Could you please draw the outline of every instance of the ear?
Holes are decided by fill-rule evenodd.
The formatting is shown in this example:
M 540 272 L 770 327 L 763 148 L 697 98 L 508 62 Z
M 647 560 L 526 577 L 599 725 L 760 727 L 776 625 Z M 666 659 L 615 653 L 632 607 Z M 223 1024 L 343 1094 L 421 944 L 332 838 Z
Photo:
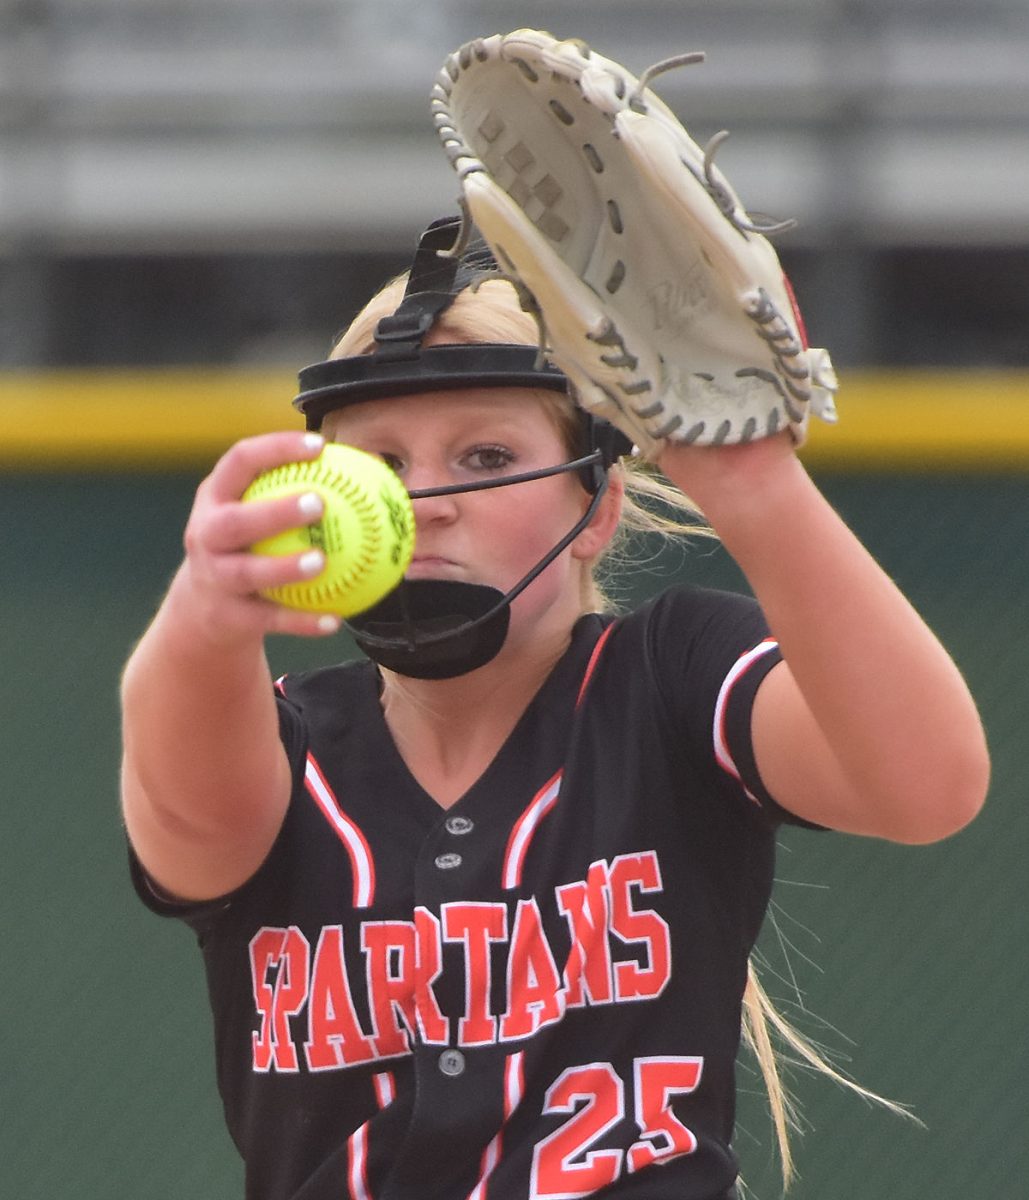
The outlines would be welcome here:
M 603 552 L 614 536 L 620 520 L 625 491 L 624 476 L 618 466 L 613 466 L 608 473 L 608 486 L 590 522 L 571 544 L 571 553 L 574 558 L 589 561 L 594 559 Z

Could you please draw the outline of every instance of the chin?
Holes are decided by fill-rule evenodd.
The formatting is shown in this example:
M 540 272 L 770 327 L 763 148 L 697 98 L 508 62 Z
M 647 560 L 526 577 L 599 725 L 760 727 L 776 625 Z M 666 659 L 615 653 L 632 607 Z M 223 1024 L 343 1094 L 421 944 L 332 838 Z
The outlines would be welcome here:
M 439 580 L 451 582 L 473 582 L 467 578 L 467 573 L 455 564 L 442 559 L 426 559 L 412 562 L 405 573 L 404 578 L 408 580 Z

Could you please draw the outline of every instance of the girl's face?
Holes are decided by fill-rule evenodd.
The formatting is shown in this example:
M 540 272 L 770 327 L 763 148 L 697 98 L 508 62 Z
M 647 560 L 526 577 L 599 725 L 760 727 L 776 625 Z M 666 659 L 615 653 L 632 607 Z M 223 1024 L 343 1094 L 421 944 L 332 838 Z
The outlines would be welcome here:
M 394 468 L 409 490 L 476 482 L 552 466 L 571 457 L 553 418 L 537 395 L 524 388 L 492 388 L 433 393 L 367 401 L 328 415 L 323 430 L 325 436 L 380 456 Z M 588 507 L 589 498 L 573 472 L 496 489 L 413 500 L 417 536 L 408 579 L 439 579 L 482 584 L 507 592 L 567 533 Z M 509 641 L 544 624 L 556 632 L 568 629 L 581 612 L 583 574 L 613 530 L 599 512 L 589 526 L 513 603 Z

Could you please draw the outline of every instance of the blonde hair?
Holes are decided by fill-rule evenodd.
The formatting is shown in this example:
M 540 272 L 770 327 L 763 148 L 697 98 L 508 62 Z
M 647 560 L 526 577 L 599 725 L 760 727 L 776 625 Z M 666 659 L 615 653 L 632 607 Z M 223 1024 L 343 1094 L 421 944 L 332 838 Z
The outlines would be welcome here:
M 782 1079 L 783 1064 L 808 1066 L 869 1101 L 874 1101 L 903 1116 L 912 1116 L 904 1107 L 868 1091 L 840 1072 L 815 1044 L 794 1028 L 768 997 L 751 958 L 743 997 L 741 1040 L 755 1058 L 762 1077 L 779 1153 L 784 1191 L 795 1177 L 790 1134 L 801 1130 L 798 1107 Z M 618 532 L 611 546 L 591 564 L 583 594 L 583 611 L 603 611 L 612 607 L 597 577 L 601 567 L 630 553 L 633 535 L 658 535 L 664 538 L 715 537 L 698 508 L 651 465 L 623 459 L 610 469 L 621 476 L 625 489 Z M 486 277 L 476 285 L 461 291 L 432 327 L 432 344 L 503 342 L 534 345 L 539 341 L 535 319 L 521 307 L 515 289 L 503 279 Z M 370 353 L 374 348 L 374 329 L 381 317 L 396 310 L 402 298 L 407 276 L 401 275 L 388 282 L 362 309 L 332 347 L 331 358 Z M 573 398 L 542 388 L 534 393 L 554 420 L 570 453 L 579 447 L 579 417 Z

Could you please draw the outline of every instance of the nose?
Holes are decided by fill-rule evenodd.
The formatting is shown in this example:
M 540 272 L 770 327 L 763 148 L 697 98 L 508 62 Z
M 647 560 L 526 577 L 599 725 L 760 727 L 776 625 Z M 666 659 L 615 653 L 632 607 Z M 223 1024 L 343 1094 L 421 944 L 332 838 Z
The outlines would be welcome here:
M 422 526 L 432 523 L 443 523 L 453 521 L 457 515 L 457 506 L 452 496 L 433 496 L 435 497 L 418 498 L 412 499 L 412 506 L 416 527 Z
M 411 499 L 416 525 L 453 520 L 457 516 L 458 508 L 456 497 L 451 495 L 419 496 L 415 494 Z M 409 492 L 416 493 L 423 490 L 446 486 L 449 481 L 441 477 L 441 473 L 430 469 L 412 466 L 404 475 L 404 483 Z

